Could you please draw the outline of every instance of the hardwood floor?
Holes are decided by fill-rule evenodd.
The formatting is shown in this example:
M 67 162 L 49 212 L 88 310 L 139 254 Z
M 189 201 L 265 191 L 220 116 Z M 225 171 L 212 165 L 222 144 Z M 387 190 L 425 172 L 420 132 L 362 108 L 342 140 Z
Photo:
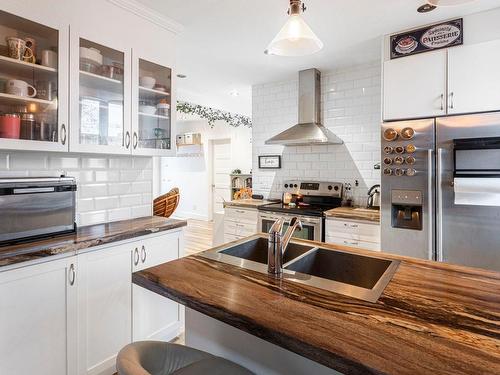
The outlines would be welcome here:
M 185 229 L 185 255 L 188 256 L 211 248 L 213 242 L 212 238 L 213 230 L 213 222 L 210 222 L 192 219 L 188 219 L 188 225 Z

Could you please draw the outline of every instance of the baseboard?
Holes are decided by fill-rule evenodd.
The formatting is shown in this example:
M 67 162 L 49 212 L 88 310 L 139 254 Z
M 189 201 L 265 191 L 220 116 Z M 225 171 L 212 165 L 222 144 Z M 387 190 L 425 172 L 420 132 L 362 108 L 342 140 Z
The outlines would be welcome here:
M 196 213 L 190 212 L 176 211 L 174 215 L 172 216 L 173 218 L 184 219 L 193 219 L 205 221 L 209 221 L 209 219 L 207 215 L 203 215 Z

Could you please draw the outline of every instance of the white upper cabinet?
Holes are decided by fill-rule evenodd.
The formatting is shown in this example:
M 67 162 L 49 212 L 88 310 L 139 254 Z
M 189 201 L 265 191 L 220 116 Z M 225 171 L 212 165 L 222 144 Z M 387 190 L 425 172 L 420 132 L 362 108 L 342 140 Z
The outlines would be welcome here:
M 172 127 L 173 121 L 172 117 L 175 113 L 175 100 L 173 96 L 172 83 L 173 72 L 168 55 L 153 57 L 150 50 L 149 55 L 139 49 L 133 49 L 132 85 L 132 153 L 139 155 L 171 156 L 175 154 L 175 135 Z
M 500 110 L 500 40 L 495 41 L 453 48 L 448 51 L 448 113 L 453 114 L 477 112 Z
M 446 49 L 392 60 L 384 62 L 383 82 L 384 90 L 384 96 L 383 119 L 389 120 L 430 117 L 446 115 Z
M 83 152 L 98 152 L 116 154 L 130 154 L 131 139 L 130 104 L 130 91 L 131 63 L 130 48 L 120 39 L 116 40 L 102 36 L 91 36 L 72 28 L 71 39 L 71 65 L 70 69 L 71 117 L 72 130 L 71 135 L 70 151 Z
M 19 15 L 1 10 L 0 15 L 0 39 L 5 45 L 0 45 L 0 149 L 55 151 L 68 151 L 68 50 L 69 26 L 63 22 L 59 23 L 52 20 L 29 20 L 23 17 L 32 16 L 23 12 Z

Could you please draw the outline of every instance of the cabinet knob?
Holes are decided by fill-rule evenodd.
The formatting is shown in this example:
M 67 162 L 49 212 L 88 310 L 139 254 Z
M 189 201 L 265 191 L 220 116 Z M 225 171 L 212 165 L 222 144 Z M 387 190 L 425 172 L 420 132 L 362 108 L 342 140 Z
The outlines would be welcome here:
M 128 130 L 125 135 L 125 146 L 127 150 L 129 148 L 131 139 L 130 138 L 130 134 Z
M 138 248 L 135 248 L 134 251 L 134 264 L 136 267 L 139 263 L 140 259 L 139 252 Z
M 143 264 L 146 260 L 147 256 L 146 250 L 144 244 L 141 249 L 141 260 Z
M 69 282 L 70 286 L 73 286 L 75 282 L 76 279 L 76 275 L 75 268 L 74 264 L 71 264 L 69 270 L 68 278 L 69 276 Z
M 134 132 L 133 135 L 133 149 L 136 149 L 138 145 L 138 137 L 136 132 Z
M 61 127 L 61 141 L 62 145 L 65 145 L 67 137 L 66 125 L 64 124 L 62 124 Z

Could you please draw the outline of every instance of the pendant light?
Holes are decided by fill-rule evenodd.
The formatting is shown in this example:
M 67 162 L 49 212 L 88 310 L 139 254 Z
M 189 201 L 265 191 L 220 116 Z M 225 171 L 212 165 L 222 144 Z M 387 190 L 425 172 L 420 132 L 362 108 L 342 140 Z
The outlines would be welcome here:
M 463 5 L 467 3 L 471 3 L 477 0 L 426 0 L 428 4 L 438 7 L 452 6 Z
M 303 56 L 312 54 L 317 52 L 323 48 L 323 44 L 306 23 L 300 15 L 307 9 L 301 0 L 290 0 L 290 7 L 288 10 L 289 18 L 285 24 L 276 36 L 271 42 L 265 52 L 267 54 L 285 56 Z

